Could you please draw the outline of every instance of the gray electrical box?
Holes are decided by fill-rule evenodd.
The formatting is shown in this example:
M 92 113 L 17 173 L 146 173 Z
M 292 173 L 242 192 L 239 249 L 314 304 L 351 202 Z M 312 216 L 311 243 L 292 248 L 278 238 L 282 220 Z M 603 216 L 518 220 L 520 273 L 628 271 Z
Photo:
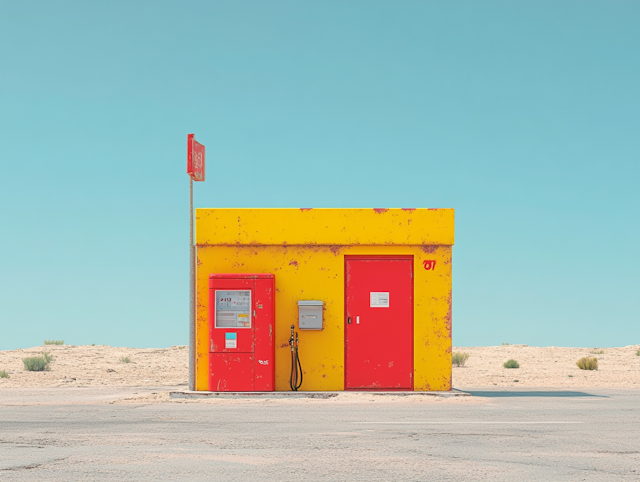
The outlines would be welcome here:
M 309 300 L 304 300 L 302 301 L 298 301 L 299 317 L 299 330 L 323 330 L 323 301 Z

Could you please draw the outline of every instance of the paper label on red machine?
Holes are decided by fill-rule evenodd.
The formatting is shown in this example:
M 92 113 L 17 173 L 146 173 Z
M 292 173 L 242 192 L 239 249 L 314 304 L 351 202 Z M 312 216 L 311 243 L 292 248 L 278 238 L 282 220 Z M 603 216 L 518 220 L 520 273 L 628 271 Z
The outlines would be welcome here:
M 225 334 L 225 349 L 233 348 L 237 348 L 237 333 L 232 332 L 228 332 L 226 333 Z
M 370 307 L 389 307 L 389 292 L 370 292 Z

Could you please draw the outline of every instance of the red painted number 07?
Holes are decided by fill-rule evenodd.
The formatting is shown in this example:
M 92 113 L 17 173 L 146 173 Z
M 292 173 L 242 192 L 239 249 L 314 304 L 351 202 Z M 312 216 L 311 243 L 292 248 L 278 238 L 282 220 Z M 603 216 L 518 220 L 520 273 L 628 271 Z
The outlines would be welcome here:
M 425 270 L 435 270 L 436 260 L 426 260 L 422 262 Z

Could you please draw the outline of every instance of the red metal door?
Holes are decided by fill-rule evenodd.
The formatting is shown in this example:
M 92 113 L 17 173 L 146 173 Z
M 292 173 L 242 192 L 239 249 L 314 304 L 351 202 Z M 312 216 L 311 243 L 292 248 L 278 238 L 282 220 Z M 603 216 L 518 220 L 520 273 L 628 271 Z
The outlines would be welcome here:
M 275 388 L 275 349 L 274 340 L 275 306 L 274 279 L 272 274 L 270 278 L 257 278 L 255 281 L 255 300 L 254 305 L 256 314 L 255 319 L 255 380 L 254 389 L 257 391 L 273 391 Z
M 345 389 L 380 389 L 413 390 L 413 257 L 346 257 L 345 265 Z
M 209 378 L 210 391 L 252 391 L 255 389 L 254 354 L 250 353 L 210 353 L 210 380 Z

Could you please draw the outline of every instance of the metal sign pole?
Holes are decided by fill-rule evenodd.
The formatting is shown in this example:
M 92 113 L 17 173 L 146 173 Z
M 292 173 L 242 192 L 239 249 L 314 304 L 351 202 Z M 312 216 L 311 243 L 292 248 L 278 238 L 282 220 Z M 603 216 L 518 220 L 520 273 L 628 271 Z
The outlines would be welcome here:
M 189 175 L 190 217 L 190 251 L 189 274 L 189 359 L 189 390 L 195 391 L 195 365 L 196 361 L 195 356 L 196 351 L 195 342 L 195 255 L 194 238 L 193 215 L 193 179 Z
M 189 390 L 195 391 L 196 387 L 196 364 L 197 360 L 196 347 L 196 254 L 194 242 L 194 221 L 193 198 L 193 181 L 205 181 L 205 146 L 195 141 L 195 134 L 187 134 L 187 173 L 189 177 L 190 217 L 190 235 L 189 288 Z

